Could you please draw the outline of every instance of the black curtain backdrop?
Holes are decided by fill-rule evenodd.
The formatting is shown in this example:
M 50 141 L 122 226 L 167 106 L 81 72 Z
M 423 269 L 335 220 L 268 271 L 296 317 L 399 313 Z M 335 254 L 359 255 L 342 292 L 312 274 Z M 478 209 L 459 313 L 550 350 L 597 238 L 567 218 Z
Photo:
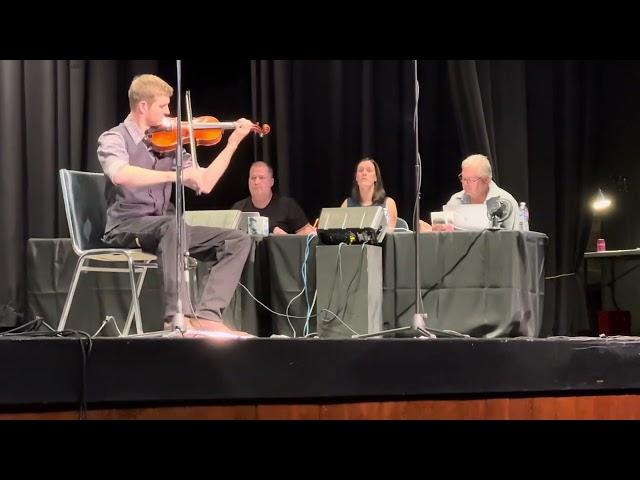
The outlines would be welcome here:
M 427 220 L 431 211 L 438 210 L 460 186 L 456 178 L 461 160 L 471 153 L 483 153 L 491 159 L 496 182 L 530 207 L 531 229 L 549 234 L 550 241 L 547 259 L 547 275 L 576 272 L 581 263 L 591 219 L 586 202 L 594 187 L 593 173 L 598 139 L 597 110 L 601 97 L 599 62 L 573 61 L 462 61 L 418 61 L 419 99 L 419 142 L 423 168 L 421 213 Z M 310 217 L 315 219 L 322 207 L 338 205 L 348 194 L 356 161 L 366 155 L 373 155 L 381 165 L 386 190 L 398 203 L 399 215 L 410 221 L 414 198 L 415 141 L 412 126 L 414 103 L 414 67 L 412 61 L 253 61 L 252 70 L 255 116 L 274 124 L 274 133 L 258 151 L 258 156 L 274 164 L 279 190 L 298 199 Z M 547 282 L 543 335 L 572 334 L 588 331 L 581 277 L 573 276 Z
M 0 327 L 14 326 L 19 320 L 19 313 L 24 312 L 25 292 L 25 249 L 27 239 L 33 237 L 69 237 L 58 175 L 59 168 L 100 171 L 96 153 L 96 140 L 101 132 L 115 125 L 128 108 L 126 93 L 129 81 L 134 74 L 157 70 L 157 62 L 153 61 L 20 60 L 1 60 L 0 65 L 0 96 L 2 103 L 0 110 L 0 154 L 3 174 L 0 180 L 1 195 L 0 236 Z
M 594 175 L 599 136 L 599 109 L 604 98 L 600 83 L 601 63 L 590 61 L 420 61 L 417 66 L 419 85 L 419 142 L 423 168 L 421 217 L 428 220 L 430 211 L 439 210 L 460 187 L 457 177 L 460 161 L 471 153 L 483 153 L 491 159 L 496 182 L 530 207 L 532 229 L 550 235 L 546 275 L 575 272 L 581 263 L 590 221 L 586 202 L 595 185 Z M 400 216 L 411 221 L 414 198 L 415 137 L 412 124 L 415 103 L 414 62 L 406 60 L 282 60 L 207 62 L 183 61 L 183 89 L 191 89 L 195 115 L 214 115 L 224 121 L 243 116 L 272 126 L 272 133 L 263 139 L 254 138 L 243 143 L 224 178 L 209 197 L 186 196 L 188 209 L 226 208 L 247 194 L 248 165 L 257 158 L 274 165 L 277 190 L 297 199 L 312 222 L 323 207 L 339 205 L 348 194 L 356 162 L 367 154 L 379 161 L 387 192 L 397 201 Z M 2 277 L 0 281 L 0 327 L 16 324 L 16 313 L 24 309 L 24 250 L 27 238 L 68 236 L 57 172 L 59 168 L 100 171 L 95 152 L 98 134 L 122 121 L 128 110 L 126 91 L 134 73 L 158 73 L 175 87 L 175 61 L 0 61 L 0 79 L 3 171 L 0 234 Z M 588 329 L 580 276 L 548 281 L 543 335 L 581 333 Z M 221 147 L 198 148 L 200 163 L 206 165 Z

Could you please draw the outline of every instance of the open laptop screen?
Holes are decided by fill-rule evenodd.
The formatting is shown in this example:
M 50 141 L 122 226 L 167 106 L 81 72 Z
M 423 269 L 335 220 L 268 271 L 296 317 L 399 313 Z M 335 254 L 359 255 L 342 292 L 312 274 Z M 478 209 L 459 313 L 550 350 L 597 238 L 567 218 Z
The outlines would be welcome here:
M 449 211 L 453 212 L 453 220 L 455 230 L 465 231 L 474 230 L 481 230 L 490 227 L 491 223 L 489 218 L 486 204 L 481 204 L 443 205 L 443 211 Z

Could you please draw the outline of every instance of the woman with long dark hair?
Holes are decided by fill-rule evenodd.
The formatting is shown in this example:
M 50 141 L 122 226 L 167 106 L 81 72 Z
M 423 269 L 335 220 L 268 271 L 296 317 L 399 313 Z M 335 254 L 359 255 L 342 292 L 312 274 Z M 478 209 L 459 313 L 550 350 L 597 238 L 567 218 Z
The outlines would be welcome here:
M 379 166 L 373 158 L 366 157 L 359 161 L 356 167 L 351 195 L 342 203 L 341 207 L 376 206 L 382 206 L 386 217 L 389 231 L 393 231 L 396 225 L 397 219 L 397 207 L 395 201 L 390 197 L 386 195 Z

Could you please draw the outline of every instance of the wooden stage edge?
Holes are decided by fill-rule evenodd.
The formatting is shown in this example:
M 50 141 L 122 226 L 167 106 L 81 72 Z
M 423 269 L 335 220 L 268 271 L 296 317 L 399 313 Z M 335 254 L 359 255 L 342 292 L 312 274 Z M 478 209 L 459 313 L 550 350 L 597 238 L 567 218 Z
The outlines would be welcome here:
M 312 404 L 218 405 L 184 405 L 123 408 L 88 409 L 85 419 L 92 420 L 590 420 L 627 420 L 640 419 L 640 395 L 632 394 L 614 395 L 549 396 L 537 397 L 470 399 L 454 400 L 423 400 Z M 79 410 L 25 411 L 0 412 L 0 420 L 73 420 L 79 418 Z

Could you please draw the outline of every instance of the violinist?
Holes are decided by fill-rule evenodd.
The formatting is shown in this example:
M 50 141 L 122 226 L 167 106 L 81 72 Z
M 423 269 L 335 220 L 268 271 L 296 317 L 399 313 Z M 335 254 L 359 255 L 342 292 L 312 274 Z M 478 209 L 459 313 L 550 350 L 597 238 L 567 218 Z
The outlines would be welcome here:
M 145 133 L 151 128 L 161 126 L 170 113 L 169 104 L 174 88 L 155 75 L 145 74 L 133 79 L 128 92 L 130 112 L 124 121 L 99 137 L 97 154 L 107 180 L 105 190 L 107 206 L 107 220 L 103 241 L 112 247 L 142 249 L 157 256 L 163 279 L 165 329 L 170 329 L 173 315 L 178 313 L 176 266 L 176 233 L 175 208 L 170 201 L 172 184 L 176 179 L 176 152 L 156 152 Z M 184 242 L 191 256 L 201 260 L 219 259 L 212 269 L 199 303 L 190 308 L 189 294 L 185 284 L 181 290 L 186 329 L 206 330 L 247 335 L 223 325 L 222 314 L 232 298 L 251 247 L 251 238 L 240 231 L 218 228 L 185 226 Z M 183 153 L 183 180 L 185 185 L 199 192 L 209 193 L 225 172 L 237 147 L 254 126 L 249 120 L 239 118 L 224 148 L 207 168 L 194 168 L 190 154 Z

